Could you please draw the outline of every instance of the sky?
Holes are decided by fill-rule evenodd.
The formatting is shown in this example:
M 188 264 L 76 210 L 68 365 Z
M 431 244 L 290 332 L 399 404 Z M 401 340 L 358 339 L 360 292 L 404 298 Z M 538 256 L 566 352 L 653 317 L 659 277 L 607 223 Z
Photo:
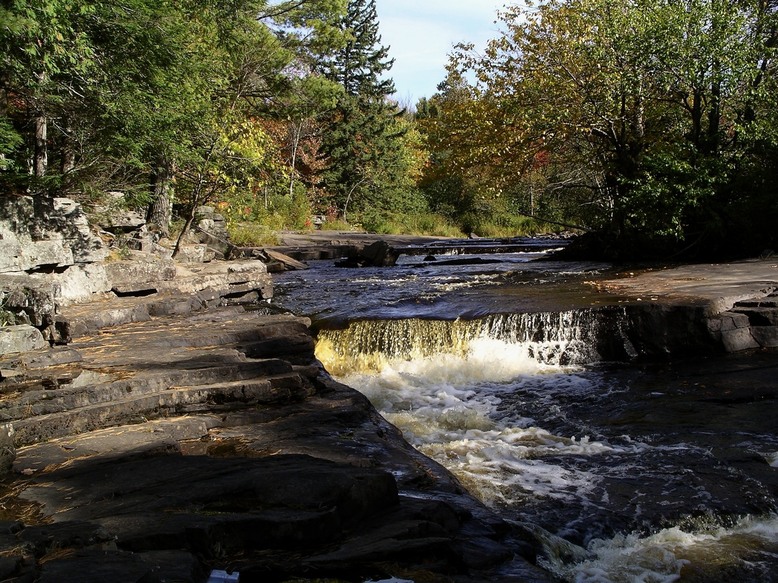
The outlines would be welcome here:
M 389 55 L 396 60 L 389 74 L 395 80 L 396 92 L 395 97 L 403 105 L 414 105 L 422 97 L 431 97 L 436 91 L 436 87 L 445 77 L 445 66 L 454 45 L 460 42 L 472 42 L 479 48 L 483 48 L 488 40 L 497 36 L 498 28 L 495 22 L 498 10 L 506 4 L 506 0 L 376 0 L 377 9 L 382 45 L 390 47 Z

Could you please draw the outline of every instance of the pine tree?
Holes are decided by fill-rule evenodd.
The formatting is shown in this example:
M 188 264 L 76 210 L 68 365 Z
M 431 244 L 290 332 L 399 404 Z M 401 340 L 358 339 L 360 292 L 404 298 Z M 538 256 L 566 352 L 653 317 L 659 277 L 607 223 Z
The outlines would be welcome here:
M 402 147 L 399 142 L 402 135 L 395 120 L 398 113 L 396 106 L 386 99 L 394 92 L 393 79 L 382 77 L 394 64 L 388 57 L 388 48 L 381 45 L 375 0 L 350 0 L 346 15 L 340 24 L 348 39 L 344 45 L 326 64 L 325 72 L 328 78 L 342 86 L 344 91 L 329 119 L 329 126 L 322 145 L 322 152 L 329 162 L 323 177 L 332 203 L 346 218 L 349 211 L 380 203 L 383 192 L 397 182 L 401 170 L 394 161 L 393 151 Z
M 388 59 L 388 47 L 382 47 L 375 0 L 350 0 L 346 14 L 341 23 L 342 28 L 347 31 L 347 43 L 334 56 L 329 64 L 328 76 L 344 88 L 346 95 L 382 100 L 394 92 L 394 84 L 392 78 L 381 79 L 382 74 L 389 71 L 395 61 Z

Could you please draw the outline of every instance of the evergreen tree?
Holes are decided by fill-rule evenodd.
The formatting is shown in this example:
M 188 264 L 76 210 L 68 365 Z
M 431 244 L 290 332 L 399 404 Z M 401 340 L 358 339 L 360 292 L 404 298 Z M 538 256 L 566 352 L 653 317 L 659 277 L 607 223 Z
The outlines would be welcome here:
M 396 123 L 397 108 L 386 99 L 395 90 L 392 79 L 382 77 L 394 63 L 388 56 L 388 48 L 381 45 L 375 0 L 350 0 L 346 14 L 340 23 L 347 40 L 325 65 L 325 71 L 328 78 L 342 86 L 344 91 L 329 119 L 329 126 L 322 145 L 322 153 L 328 161 L 324 181 L 330 195 L 330 201 L 346 218 L 349 211 L 376 205 L 387 198 L 386 191 L 396 187 L 402 179 L 403 167 L 396 163 L 397 157 L 394 153 L 401 145 L 402 132 Z
M 381 79 L 382 74 L 389 71 L 395 61 L 388 59 L 388 47 L 382 47 L 375 0 L 349 0 L 347 12 L 341 23 L 342 28 L 347 32 L 345 45 L 330 59 L 328 76 L 343 86 L 347 95 L 382 100 L 394 92 L 394 84 L 392 79 Z

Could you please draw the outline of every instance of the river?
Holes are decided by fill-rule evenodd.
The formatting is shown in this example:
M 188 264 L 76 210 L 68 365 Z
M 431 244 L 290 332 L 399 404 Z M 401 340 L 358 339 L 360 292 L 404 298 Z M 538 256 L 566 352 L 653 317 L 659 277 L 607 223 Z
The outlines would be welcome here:
M 687 582 L 778 581 L 778 424 L 776 417 L 778 354 L 765 352 L 731 357 L 713 356 L 656 362 L 604 361 L 598 346 L 603 342 L 625 344 L 623 355 L 631 352 L 622 338 L 596 338 L 603 312 L 612 319 L 629 300 L 598 293 L 596 281 L 612 274 L 607 264 L 548 262 L 545 250 L 487 256 L 489 262 L 454 262 L 442 255 L 428 261 L 405 255 L 395 268 L 338 269 L 331 261 L 312 262 L 310 270 L 276 276 L 276 304 L 312 318 L 318 331 L 317 356 L 337 379 L 363 392 L 415 447 L 448 468 L 479 499 L 545 542 L 538 563 L 564 582 Z

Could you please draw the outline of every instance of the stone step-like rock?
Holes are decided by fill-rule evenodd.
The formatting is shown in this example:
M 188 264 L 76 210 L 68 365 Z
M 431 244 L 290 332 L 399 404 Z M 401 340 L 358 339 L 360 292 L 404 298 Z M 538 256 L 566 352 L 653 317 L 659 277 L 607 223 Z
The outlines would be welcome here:
M 778 308 L 778 296 L 771 295 L 767 297 L 747 300 L 742 300 L 735 303 L 735 308 Z
M 16 325 L 0 327 L 0 354 L 17 353 L 40 349 L 47 345 L 40 331 L 35 327 L 28 325 Z
M 763 348 L 778 348 L 778 327 L 774 326 L 751 326 L 751 333 L 756 342 Z
M 744 314 L 748 317 L 749 321 L 752 326 L 778 326 L 778 306 L 774 307 L 756 306 L 752 307 L 748 307 L 740 305 L 736 305 L 731 311 L 738 313 Z
M 149 455 L 164 452 L 180 453 L 180 441 L 198 440 L 208 435 L 209 430 L 221 423 L 218 415 L 199 415 L 152 420 L 144 423 L 101 429 L 72 436 L 68 436 L 21 447 L 17 450 L 13 468 L 19 474 L 30 475 L 45 469 L 49 471 L 75 460 L 109 460 L 118 456 Z
M 105 401 L 51 413 L 24 417 L 14 422 L 14 445 L 18 447 L 62 437 L 118 425 L 144 422 L 151 419 L 197 411 L 205 404 L 208 410 L 215 410 L 215 406 L 233 405 L 280 404 L 301 400 L 308 392 L 300 376 L 296 373 L 239 382 L 230 382 L 205 386 L 173 388 L 149 394 L 133 395 L 115 400 Z
M 13 421 L 27 417 L 52 414 L 106 402 L 116 402 L 126 398 L 152 395 L 177 386 L 215 386 L 226 378 L 239 383 L 244 380 L 293 374 L 290 363 L 280 359 L 267 359 L 205 368 L 184 369 L 149 375 L 141 375 L 130 378 L 114 380 L 111 374 L 91 371 L 81 371 L 65 385 L 57 386 L 56 378 L 41 379 L 31 388 L 29 382 L 16 385 L 16 395 L 13 387 L 4 385 L 3 390 L 6 394 L 0 402 L 0 422 Z

